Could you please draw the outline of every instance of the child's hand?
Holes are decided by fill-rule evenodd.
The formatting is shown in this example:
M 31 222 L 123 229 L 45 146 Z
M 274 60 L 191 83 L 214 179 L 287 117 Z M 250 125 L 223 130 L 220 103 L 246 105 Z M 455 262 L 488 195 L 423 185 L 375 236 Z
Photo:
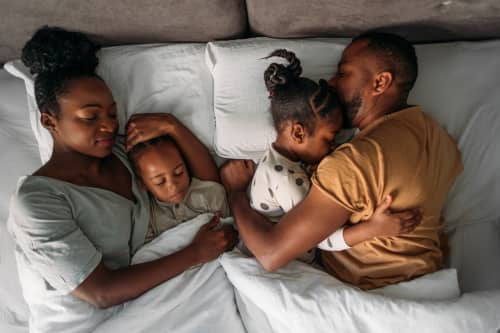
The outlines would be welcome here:
M 220 170 L 220 174 L 221 180 L 225 188 L 228 193 L 242 191 L 246 191 L 255 171 L 255 164 L 250 160 L 230 160 L 223 165 Z
M 421 209 L 413 209 L 398 213 L 391 213 L 389 209 L 392 202 L 392 197 L 388 194 L 385 199 L 376 209 L 373 215 L 366 223 L 370 224 L 374 237 L 383 236 L 394 236 L 411 232 L 422 222 L 422 213 Z
M 231 225 L 225 224 L 219 227 L 219 214 L 216 214 L 211 221 L 201 227 L 192 242 L 190 246 L 193 250 L 199 263 L 205 263 L 215 259 L 225 251 L 232 249 L 238 243 L 238 233 Z
M 167 113 L 151 113 L 147 114 L 135 114 L 131 116 L 126 126 L 126 151 L 130 150 L 136 144 L 164 135 L 168 134 L 174 130 L 179 125 L 179 121 L 172 115 Z

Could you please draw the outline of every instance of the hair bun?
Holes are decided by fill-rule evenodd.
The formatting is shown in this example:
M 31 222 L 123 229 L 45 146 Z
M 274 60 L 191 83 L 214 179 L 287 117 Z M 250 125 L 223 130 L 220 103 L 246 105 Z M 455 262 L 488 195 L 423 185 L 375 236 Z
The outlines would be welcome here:
M 69 31 L 56 27 L 49 27 L 45 26 L 37 31 L 29 41 L 23 47 L 21 60 L 29 68 L 32 74 L 37 74 L 51 72 L 55 72 L 68 69 L 77 69 L 83 72 L 94 73 L 98 63 L 96 52 L 100 49 L 99 45 L 93 42 L 84 34 L 79 32 Z
M 266 86 L 268 91 L 272 91 L 279 85 L 285 85 L 290 82 L 298 78 L 302 74 L 302 69 L 300 61 L 293 52 L 291 52 L 285 49 L 277 49 L 268 56 L 263 59 L 265 59 L 276 56 L 277 57 L 281 57 L 287 60 L 290 63 L 286 66 L 280 64 L 274 63 L 268 66 L 268 67 L 264 73 L 264 78 Z

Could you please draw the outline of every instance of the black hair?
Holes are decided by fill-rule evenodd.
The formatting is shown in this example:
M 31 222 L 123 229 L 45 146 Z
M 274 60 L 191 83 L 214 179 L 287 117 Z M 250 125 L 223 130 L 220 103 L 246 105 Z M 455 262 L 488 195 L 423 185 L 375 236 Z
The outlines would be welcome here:
M 50 27 L 44 26 L 35 32 L 34 36 L 23 46 L 21 61 L 29 68 L 31 73 L 35 76 L 35 97 L 39 109 L 41 113 L 50 112 L 57 115 L 60 110 L 59 108 L 58 97 L 67 92 L 68 85 L 72 80 L 83 77 L 99 77 L 95 72 L 98 62 L 96 52 L 100 49 L 99 45 L 93 42 L 84 34 L 79 32 L 69 31 L 56 27 Z
M 284 123 L 291 120 L 301 123 L 310 134 L 314 132 L 316 117 L 325 118 L 329 118 L 335 115 L 335 112 L 340 112 L 338 100 L 333 91 L 329 89 L 327 82 L 325 80 L 321 80 L 317 83 L 310 79 L 301 77 L 302 69 L 300 61 L 293 52 L 288 51 L 284 49 L 279 49 L 272 52 L 267 58 L 275 56 L 284 58 L 290 63 L 286 66 L 281 64 L 274 63 L 270 64 L 264 73 L 264 79 L 271 103 L 271 111 L 275 127 L 278 132 L 281 130 Z
M 133 169 L 136 175 L 140 176 L 138 169 L 137 161 L 139 156 L 146 148 L 158 146 L 161 143 L 167 143 L 172 144 L 178 151 L 185 164 L 185 158 L 174 139 L 167 135 L 163 135 L 143 142 L 138 143 L 132 147 L 132 149 L 128 152 L 128 156 L 131 163 Z M 188 170 L 189 176 L 191 173 L 187 164 L 185 165 Z
M 386 71 L 390 71 L 394 78 L 394 82 L 399 86 L 401 92 L 407 96 L 414 85 L 418 74 L 418 64 L 415 49 L 409 41 L 398 35 L 389 33 L 374 31 L 369 31 L 354 38 L 353 42 L 361 40 L 368 40 L 367 49 L 373 52 Z

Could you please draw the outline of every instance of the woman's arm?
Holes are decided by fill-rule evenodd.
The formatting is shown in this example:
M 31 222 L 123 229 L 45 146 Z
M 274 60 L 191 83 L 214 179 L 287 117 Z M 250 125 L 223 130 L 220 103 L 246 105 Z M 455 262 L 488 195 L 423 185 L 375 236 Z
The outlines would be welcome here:
M 153 113 L 149 114 L 136 114 L 131 117 L 127 125 L 127 141 L 126 145 L 127 151 L 136 144 L 163 135 L 169 135 L 176 142 L 186 161 L 193 176 L 199 179 L 220 182 L 217 167 L 209 151 L 193 133 L 171 114 L 163 113 Z
M 218 257 L 221 253 L 234 247 L 237 241 L 237 232 L 228 224 L 218 228 L 219 220 L 217 216 L 212 221 L 201 227 L 191 244 L 185 248 L 168 256 L 149 262 L 131 266 L 116 270 L 108 270 L 102 262 L 95 269 L 72 293 L 76 297 L 100 308 L 105 308 L 131 300 L 169 279 L 198 264 L 210 261 Z

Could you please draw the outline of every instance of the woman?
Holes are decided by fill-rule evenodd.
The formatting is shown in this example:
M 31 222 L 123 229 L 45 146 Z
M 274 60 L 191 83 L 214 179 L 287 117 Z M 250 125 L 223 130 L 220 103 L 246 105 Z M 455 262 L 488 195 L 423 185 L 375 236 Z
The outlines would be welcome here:
M 149 217 L 149 202 L 145 191 L 138 187 L 128 162 L 123 143 L 116 136 L 118 127 L 116 104 L 108 87 L 95 72 L 98 60 L 95 54 L 99 47 L 82 34 L 46 27 L 39 30 L 24 47 L 22 59 L 35 76 L 35 94 L 43 126 L 50 131 L 54 141 L 53 154 L 49 161 L 32 175 L 20 179 L 11 207 L 10 229 L 17 243 L 17 258 L 24 295 L 31 311 L 30 330 L 38 332 L 53 332 L 67 329 L 67 321 L 71 322 L 72 331 L 90 331 L 117 309 L 111 306 L 131 300 L 192 266 L 212 260 L 235 244 L 237 236 L 234 230 L 226 227 L 220 229 L 202 228 L 189 246 L 169 256 L 144 264 L 129 266 L 132 254 L 143 244 Z M 135 117 L 127 146 L 163 134 L 162 129 L 167 128 L 173 117 L 155 116 Z M 195 152 L 187 157 L 188 164 L 211 165 L 209 152 L 188 130 L 180 132 L 181 140 Z M 219 180 L 216 168 L 193 168 L 193 173 L 200 179 Z M 98 308 L 110 308 L 103 311 Z

